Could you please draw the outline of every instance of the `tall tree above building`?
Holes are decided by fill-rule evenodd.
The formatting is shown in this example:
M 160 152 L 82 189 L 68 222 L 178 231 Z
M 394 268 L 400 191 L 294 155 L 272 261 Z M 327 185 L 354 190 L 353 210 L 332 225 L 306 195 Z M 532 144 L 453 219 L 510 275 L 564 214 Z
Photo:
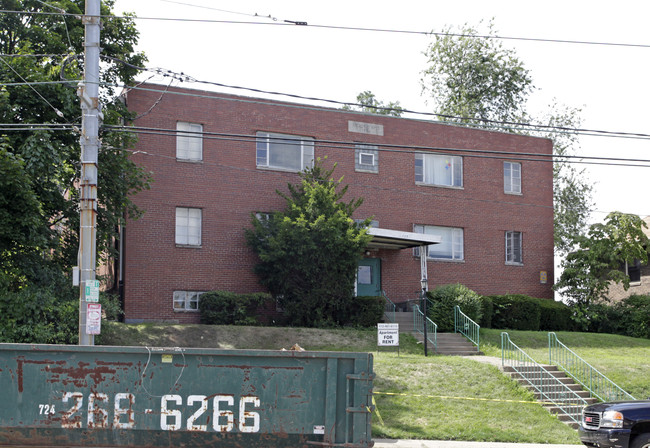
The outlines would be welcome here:
M 399 101 L 385 103 L 377 99 L 374 93 L 370 91 L 363 91 L 357 95 L 356 104 L 352 105 L 345 105 L 342 109 L 369 113 L 393 116 L 398 117 L 402 115 L 403 109 L 400 105 Z
M 33 233 L 48 237 L 11 242 L 11 251 L 0 254 L 3 271 L 11 264 L 15 288 L 27 283 L 48 282 L 39 270 L 26 268 L 20 273 L 15 272 L 16 266 L 35 266 L 24 259 L 38 256 L 38 266 L 49 265 L 53 271 L 64 272 L 76 263 L 78 244 L 78 198 L 77 191 L 80 161 L 79 129 L 81 111 L 77 94 L 77 83 L 83 78 L 84 26 L 81 19 L 85 8 L 85 0 L 62 0 L 47 2 L 35 0 L 9 0 L 3 3 L 4 12 L 0 14 L 0 81 L 5 85 L 0 91 L 0 119 L 1 123 L 21 125 L 5 129 L 1 135 L 3 150 L 28 180 L 15 187 L 30 189 L 23 197 L 33 197 L 36 206 L 23 209 L 33 228 Z M 130 161 L 125 150 L 132 138 L 122 133 L 107 132 L 102 128 L 99 135 L 102 141 L 99 156 L 98 207 L 98 254 L 107 252 L 117 224 L 121 222 L 127 212 L 136 213 L 128 195 L 147 186 L 148 176 Z M 113 0 L 103 0 L 101 8 L 102 20 L 101 40 L 102 56 L 100 99 L 103 106 L 104 124 L 117 124 L 128 115 L 124 105 L 115 98 L 122 85 L 131 83 L 137 72 L 136 66 L 142 66 L 146 59 L 144 55 L 135 51 L 138 33 L 131 18 L 117 18 L 112 15 Z
M 467 25 L 456 31 L 448 28 L 437 34 L 425 52 L 428 59 L 428 66 L 422 73 L 422 91 L 431 97 L 435 111 L 440 120 L 478 126 L 485 128 L 535 135 L 550 138 L 554 146 L 554 170 L 554 199 L 555 251 L 560 255 L 564 255 L 576 245 L 575 238 L 586 231 L 589 212 L 592 205 L 592 187 L 585 178 L 583 171 L 570 163 L 566 157 L 575 154 L 578 144 L 576 129 L 581 123 L 579 109 L 553 104 L 549 106 L 548 112 L 541 117 L 532 117 L 527 108 L 528 99 L 535 90 L 531 74 L 514 50 L 504 47 L 490 21 L 487 33 L 481 36 L 475 27 Z M 537 123 L 540 127 L 522 126 L 522 123 Z

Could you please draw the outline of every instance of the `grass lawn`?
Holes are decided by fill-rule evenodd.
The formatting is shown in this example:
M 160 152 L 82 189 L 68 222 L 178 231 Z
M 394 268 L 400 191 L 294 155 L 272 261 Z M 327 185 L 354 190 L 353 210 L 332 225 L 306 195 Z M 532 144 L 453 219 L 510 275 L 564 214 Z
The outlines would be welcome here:
M 533 401 L 532 395 L 503 374 L 494 366 L 459 357 L 437 356 L 423 357 L 421 347 L 411 335 L 400 334 L 400 350 L 382 348 L 378 351 L 376 330 L 342 329 L 331 330 L 296 328 L 153 324 L 129 325 L 108 322 L 103 325 L 100 343 L 110 345 L 131 345 L 197 347 L 228 349 L 264 349 L 277 350 L 297 344 L 308 350 L 349 351 L 373 352 L 375 357 L 374 368 L 376 376 L 374 386 L 377 411 L 373 416 L 373 437 L 388 438 L 569 444 L 579 444 L 577 433 Z M 637 398 L 650 397 L 650 341 L 613 335 L 559 332 L 558 339 Z M 507 331 L 512 341 L 540 363 L 548 363 L 548 337 L 546 332 Z M 486 355 L 500 357 L 500 329 L 481 329 L 481 349 Z

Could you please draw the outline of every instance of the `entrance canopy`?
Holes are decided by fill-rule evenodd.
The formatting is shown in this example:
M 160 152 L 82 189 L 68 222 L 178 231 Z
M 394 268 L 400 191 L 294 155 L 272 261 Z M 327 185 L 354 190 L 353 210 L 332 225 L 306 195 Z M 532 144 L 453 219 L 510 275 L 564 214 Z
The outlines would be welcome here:
M 366 232 L 373 237 L 367 248 L 370 249 L 404 249 L 433 244 L 437 244 L 441 243 L 441 236 L 410 232 L 385 229 L 373 227 L 369 227 Z

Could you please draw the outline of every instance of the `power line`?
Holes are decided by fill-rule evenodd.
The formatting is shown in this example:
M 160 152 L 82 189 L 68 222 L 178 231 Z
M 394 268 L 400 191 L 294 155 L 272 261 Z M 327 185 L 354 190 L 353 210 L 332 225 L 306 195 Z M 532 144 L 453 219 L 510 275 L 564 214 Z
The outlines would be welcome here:
M 199 23 L 212 23 L 242 25 L 289 26 L 297 26 L 325 29 L 367 32 L 375 32 L 432 36 L 440 36 L 495 39 L 506 40 L 531 41 L 536 42 L 565 44 L 643 48 L 650 48 L 650 44 L 643 44 L 616 42 L 572 40 L 567 39 L 535 38 L 508 36 L 453 33 L 427 31 L 358 27 L 350 27 L 331 25 L 323 25 L 309 24 L 303 21 L 287 20 L 280 22 L 241 21 L 206 19 L 195 19 L 160 17 L 141 17 L 128 15 L 124 16 L 112 15 L 99 15 L 103 19 L 152 20 L 174 22 Z M 52 13 L 39 11 L 0 10 L 0 13 L 9 13 L 27 15 L 55 15 L 72 16 L 80 19 L 82 15 L 71 13 Z M 236 13 L 231 10 L 224 12 Z
M 571 163 L 617 166 L 650 167 L 650 159 L 635 159 L 608 157 L 559 155 L 555 154 L 542 154 L 480 149 L 443 147 L 399 144 L 374 143 L 370 146 L 376 146 L 378 151 L 415 153 L 425 151 L 435 151 L 457 153 L 461 153 L 466 157 L 519 160 L 526 161 L 546 162 L 561 161 Z M 120 132 L 128 132 L 175 137 L 180 134 L 189 136 L 199 134 L 205 139 L 238 142 L 255 142 L 258 137 L 256 134 L 239 134 L 203 131 L 202 132 L 184 131 L 174 129 L 105 125 L 104 129 Z M 319 139 L 314 139 L 313 143 L 320 148 L 341 149 L 355 149 L 359 142 Z M 270 136 L 271 140 L 276 139 L 286 141 L 286 137 L 276 137 Z M 296 143 L 287 142 L 286 144 L 301 145 L 297 140 Z
M 581 128 L 574 128 L 528 123 L 509 122 L 483 119 L 486 124 L 472 124 L 450 121 L 437 121 L 437 123 L 467 127 L 488 127 L 493 130 L 494 125 L 504 125 L 500 128 L 511 131 L 514 129 L 521 128 L 558 133 L 567 133 L 579 135 L 613 137 L 639 139 L 650 139 L 650 134 L 600 130 Z M 298 95 L 230 85 L 209 81 L 197 80 L 182 73 L 178 74 L 171 72 L 170 76 L 183 76 L 195 82 L 226 88 L 238 89 L 271 95 L 288 97 L 301 100 L 316 101 L 345 106 L 357 106 L 362 107 L 366 105 L 355 103 Z M 225 98 L 217 92 L 210 95 L 204 95 L 188 92 L 177 92 L 170 89 L 167 93 L 174 95 L 183 95 L 195 97 L 264 104 L 269 105 L 275 105 L 263 100 Z M 426 116 L 431 116 L 461 120 L 469 118 L 426 112 L 419 112 L 406 109 L 400 110 L 412 114 Z M 288 104 L 284 103 L 277 106 L 311 109 L 317 109 L 302 105 Z M 160 90 L 137 86 L 136 90 L 151 91 L 158 91 Z M 153 71 L 164 76 L 167 70 L 161 69 L 151 69 Z M 390 108 L 376 107 L 376 109 L 395 110 Z M 353 113 L 358 111 L 346 111 Z

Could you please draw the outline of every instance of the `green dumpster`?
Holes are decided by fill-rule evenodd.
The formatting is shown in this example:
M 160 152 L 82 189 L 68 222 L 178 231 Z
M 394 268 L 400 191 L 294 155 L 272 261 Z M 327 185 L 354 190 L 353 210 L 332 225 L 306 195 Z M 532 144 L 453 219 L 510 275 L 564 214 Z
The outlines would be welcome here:
M 210 446 L 229 447 L 371 447 L 370 415 L 372 408 L 372 354 L 332 352 L 194 349 L 169 348 L 0 344 L 0 445 L 17 446 L 186 447 Z

